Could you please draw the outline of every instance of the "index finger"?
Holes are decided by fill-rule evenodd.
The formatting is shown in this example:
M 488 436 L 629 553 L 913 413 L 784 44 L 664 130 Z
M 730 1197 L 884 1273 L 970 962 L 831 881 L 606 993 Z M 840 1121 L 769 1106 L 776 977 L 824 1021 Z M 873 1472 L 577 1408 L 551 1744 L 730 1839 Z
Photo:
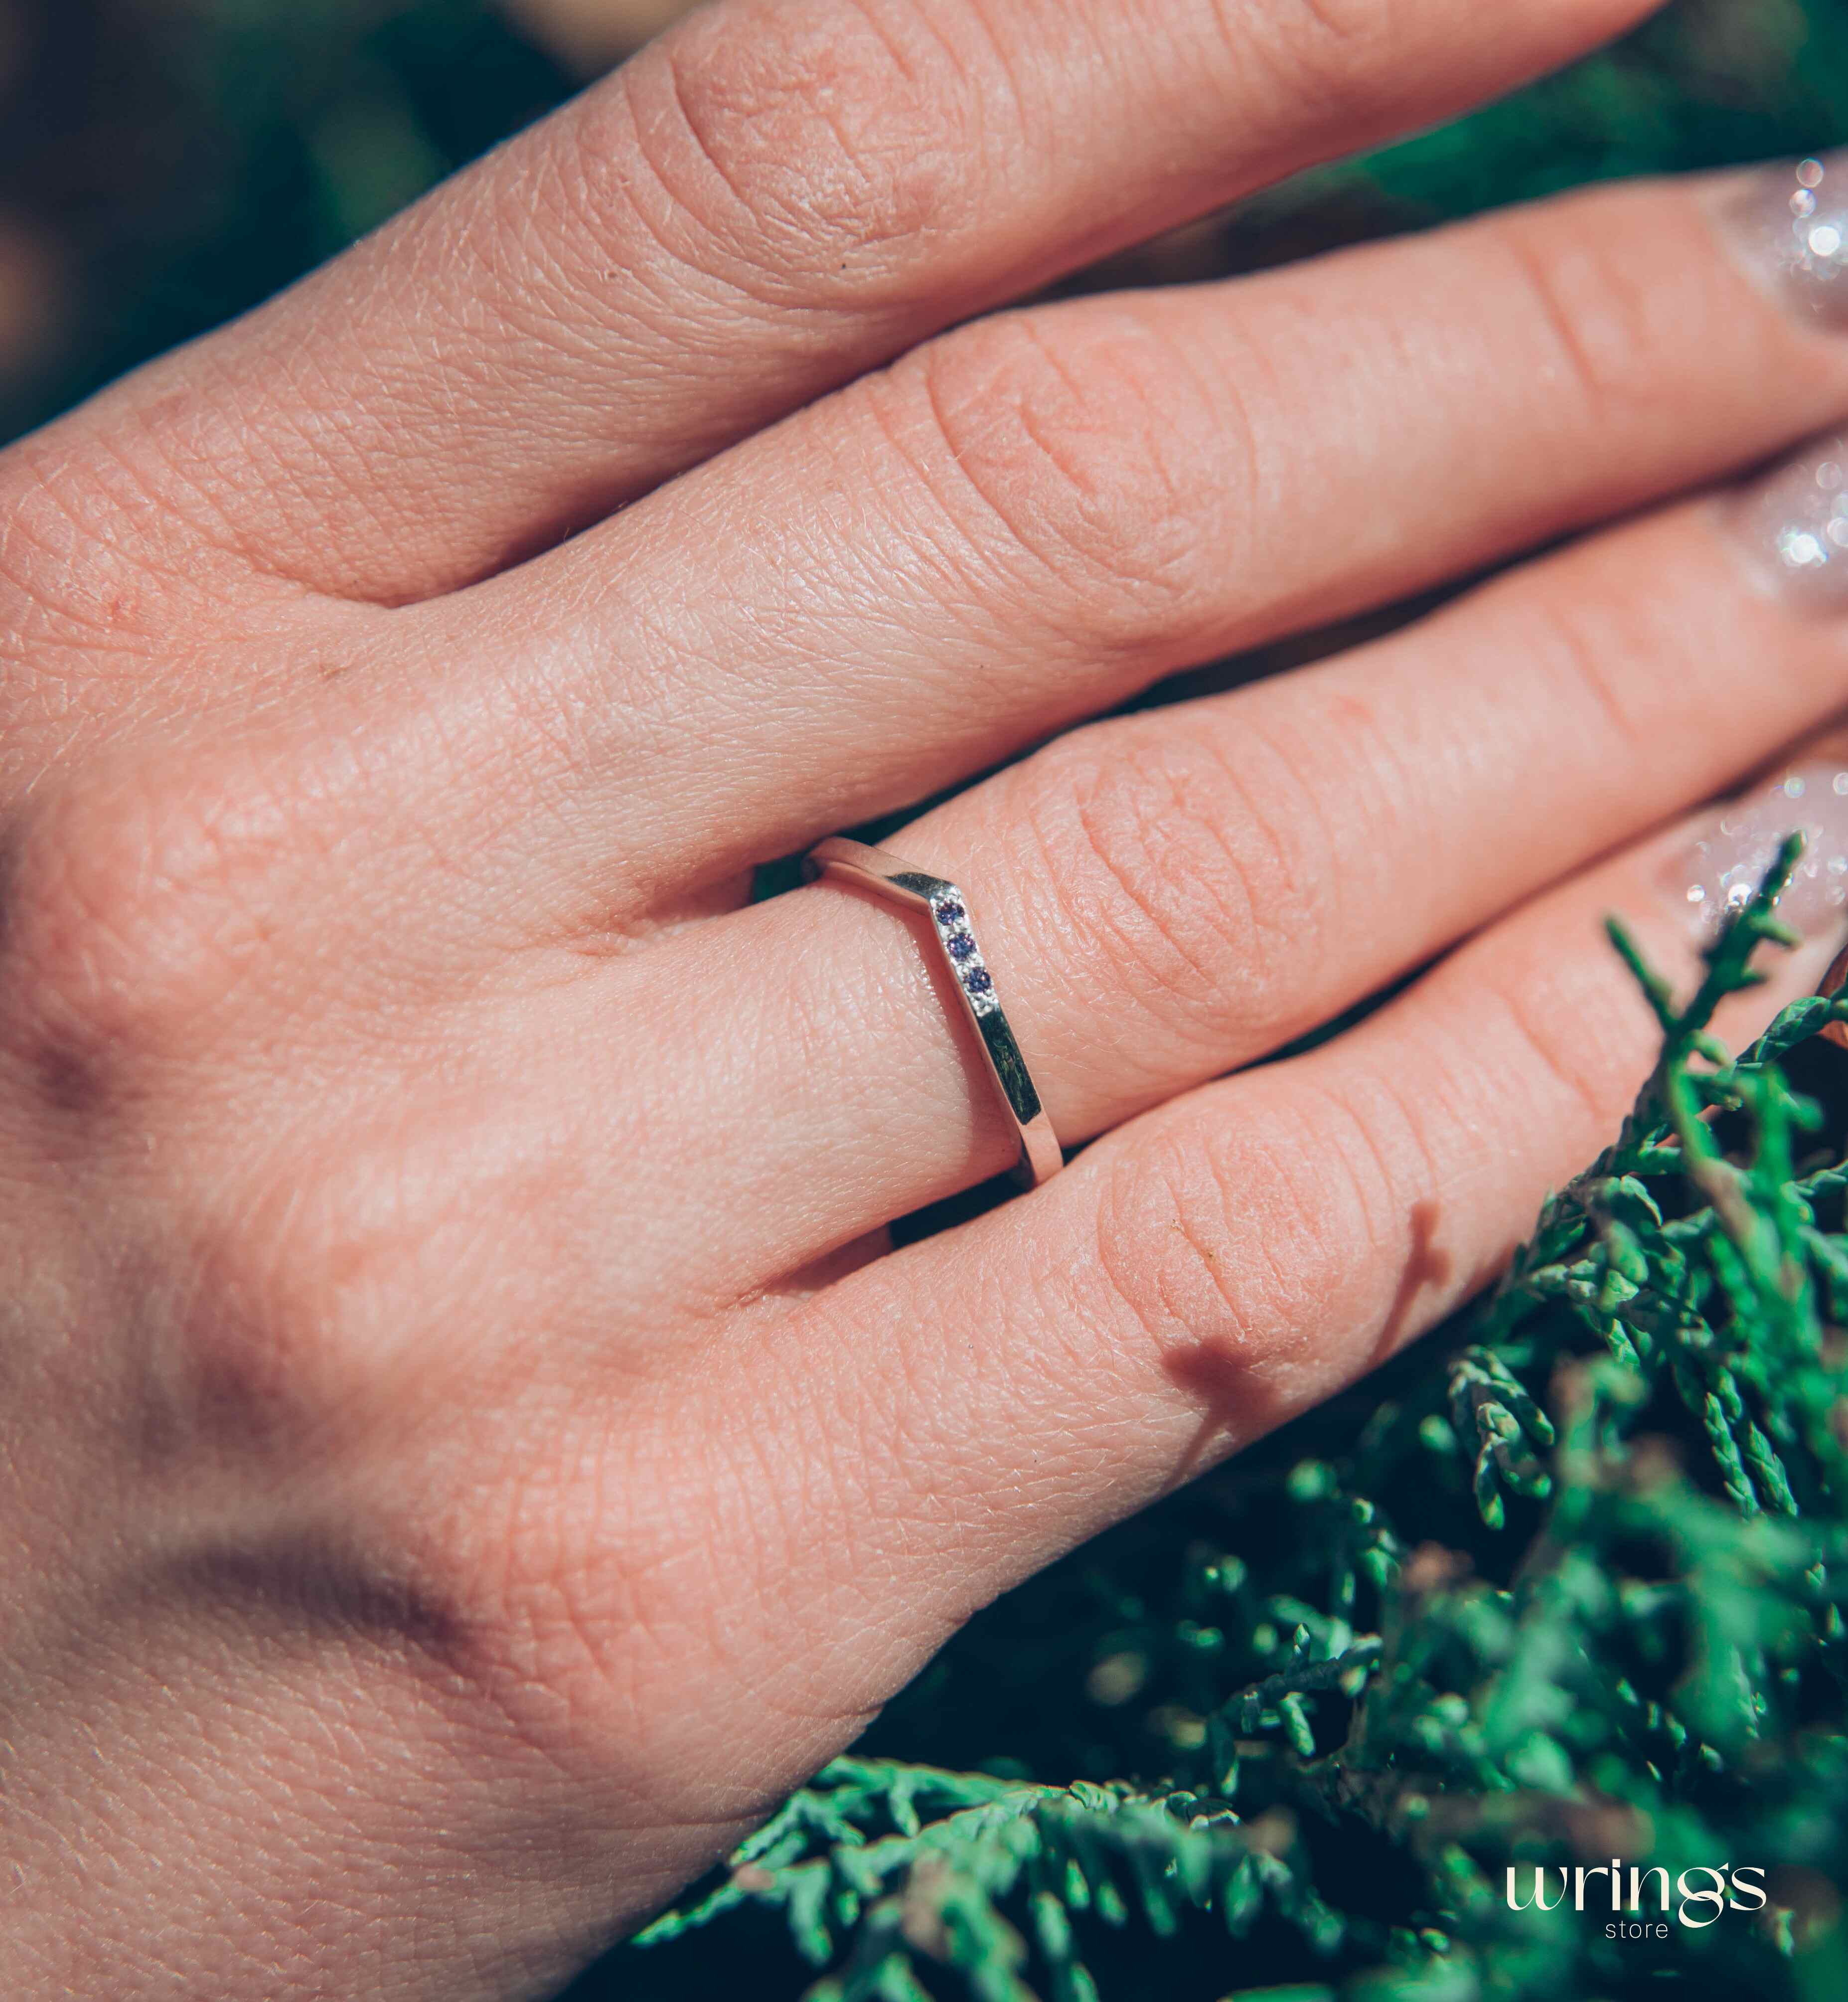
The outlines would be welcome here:
M 728 0 L 689 19 L 601 85 L 472 169 L 326 270 L 212 342 L 205 358 L 167 361 L 78 417 L 227 550 L 319 591 L 390 602 L 431 595 L 501 567 L 944 326 L 1311 162 L 1432 120 L 1567 59 L 1648 12 L 1657 0 L 1533 0 L 1484 19 L 1478 0 Z

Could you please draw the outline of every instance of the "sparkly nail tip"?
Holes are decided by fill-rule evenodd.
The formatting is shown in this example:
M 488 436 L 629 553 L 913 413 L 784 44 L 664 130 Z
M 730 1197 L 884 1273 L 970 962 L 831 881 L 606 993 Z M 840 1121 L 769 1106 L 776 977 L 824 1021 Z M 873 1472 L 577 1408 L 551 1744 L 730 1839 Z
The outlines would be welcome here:
M 968 925 L 966 910 L 958 893 L 938 898 L 931 906 L 933 923 L 958 981 L 978 1017 L 995 1013 L 999 1005 L 994 992 L 994 984 Z
M 1832 930 L 1848 918 L 1848 761 L 1805 764 L 1791 769 L 1769 785 L 1730 803 L 1671 867 L 1669 887 L 1698 935 L 1710 937 L 1725 919 L 1749 902 L 1788 835 L 1799 831 L 1805 838 L 1803 853 L 1778 905 L 1779 915 L 1806 935 Z
M 1762 570 L 1798 602 L 1829 613 L 1848 610 L 1848 435 L 1836 435 L 1811 445 L 1745 489 L 1731 504 L 1731 524 Z
M 1839 152 L 1765 171 L 1724 212 L 1724 223 L 1746 256 L 1801 310 L 1822 321 L 1848 325 L 1848 152 Z

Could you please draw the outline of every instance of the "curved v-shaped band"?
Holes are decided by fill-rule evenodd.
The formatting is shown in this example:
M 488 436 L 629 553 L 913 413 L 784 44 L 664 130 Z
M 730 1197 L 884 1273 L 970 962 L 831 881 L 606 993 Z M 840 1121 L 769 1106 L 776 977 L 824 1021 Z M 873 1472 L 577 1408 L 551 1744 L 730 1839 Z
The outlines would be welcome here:
M 868 887 L 894 903 L 928 912 L 939 951 L 978 1036 L 1001 1097 L 1019 1132 L 1020 1151 L 1014 1175 L 1024 1188 L 1044 1181 L 1063 1164 L 1063 1153 L 1037 1093 L 975 937 L 964 896 L 955 884 L 915 868 L 890 853 L 838 836 L 822 842 L 804 859 L 804 873 L 809 880 L 833 874 Z

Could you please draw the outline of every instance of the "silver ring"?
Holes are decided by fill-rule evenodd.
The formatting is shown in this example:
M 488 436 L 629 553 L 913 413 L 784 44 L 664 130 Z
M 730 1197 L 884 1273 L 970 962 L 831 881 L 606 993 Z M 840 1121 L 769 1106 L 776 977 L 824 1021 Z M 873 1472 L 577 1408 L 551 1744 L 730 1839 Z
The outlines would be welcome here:
M 963 892 L 953 883 L 922 871 L 884 850 L 836 836 L 819 843 L 803 860 L 806 881 L 832 874 L 860 884 L 896 905 L 928 912 L 940 954 L 970 1020 L 977 1031 L 999 1096 L 1018 1132 L 1020 1153 L 1013 1173 L 1022 1186 L 1030 1188 L 1046 1181 L 1063 1165 L 1063 1153 L 1030 1076 L 975 938 Z

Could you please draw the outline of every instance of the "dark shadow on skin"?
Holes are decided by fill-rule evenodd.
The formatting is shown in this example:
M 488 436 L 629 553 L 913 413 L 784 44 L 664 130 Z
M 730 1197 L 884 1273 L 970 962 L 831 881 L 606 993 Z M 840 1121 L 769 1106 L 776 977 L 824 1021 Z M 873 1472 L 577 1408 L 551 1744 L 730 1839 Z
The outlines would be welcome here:
M 1001 1205 L 1020 1191 L 1010 1174 L 1004 1172 L 971 1189 L 955 1194 L 895 1221 L 890 1229 L 894 1248 L 915 1243 L 974 1219 Z
M 1414 1204 L 1407 1216 L 1410 1245 L 1399 1286 L 1368 1367 L 1376 1367 L 1403 1345 L 1419 1296 L 1427 1287 L 1438 1292 L 1450 1282 L 1455 1271 L 1455 1258 L 1437 1242 L 1441 1209 L 1435 1200 L 1424 1199 Z
M 1241 1449 L 1299 1414 L 1299 1407 L 1264 1375 L 1261 1365 L 1208 1341 L 1174 1347 L 1163 1360 L 1169 1377 L 1202 1407 L 1201 1422 L 1173 1477 L 1177 1487 L 1192 1479 L 1228 1444 Z M 1414 1202 L 1407 1216 L 1410 1243 L 1394 1297 L 1362 1373 L 1379 1367 L 1404 1344 L 1421 1296 L 1428 1288 L 1437 1292 L 1449 1284 L 1456 1270 L 1454 1257 L 1437 1241 L 1442 1209 L 1434 1199 Z
M 463 1614 L 406 1575 L 396 1575 L 363 1552 L 309 1532 L 284 1530 L 240 1543 L 228 1537 L 180 1554 L 156 1572 L 153 1585 L 138 1582 L 131 1589 L 155 1603 L 173 1596 L 219 1608 L 244 1634 L 261 1629 L 284 1638 L 362 1638 L 392 1653 L 427 1658 L 446 1676 L 454 1676 L 465 1662 L 472 1636 Z
M 1177 1488 L 1191 1481 L 1227 1451 L 1247 1446 L 1287 1421 L 1295 1413 L 1278 1389 L 1253 1363 L 1209 1342 L 1173 1348 L 1163 1359 L 1163 1367 L 1170 1379 L 1201 1407 L 1201 1421 L 1170 1478 L 1170 1487 Z

